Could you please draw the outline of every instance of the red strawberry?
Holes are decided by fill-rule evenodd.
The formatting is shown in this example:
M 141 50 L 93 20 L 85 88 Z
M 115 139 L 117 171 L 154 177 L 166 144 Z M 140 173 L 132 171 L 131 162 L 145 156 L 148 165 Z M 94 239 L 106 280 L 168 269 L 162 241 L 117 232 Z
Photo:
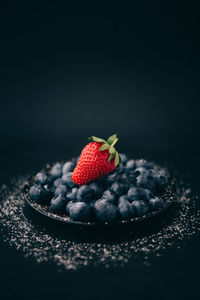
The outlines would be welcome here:
M 102 139 L 92 136 L 89 140 L 93 142 L 91 142 L 83 148 L 78 163 L 73 172 L 72 177 L 73 180 L 76 184 L 81 185 L 86 184 L 92 181 L 113 171 L 120 162 L 120 157 L 118 153 L 115 149 L 114 146 L 118 140 L 117 136 L 118 135 L 114 134 L 106 141 Z

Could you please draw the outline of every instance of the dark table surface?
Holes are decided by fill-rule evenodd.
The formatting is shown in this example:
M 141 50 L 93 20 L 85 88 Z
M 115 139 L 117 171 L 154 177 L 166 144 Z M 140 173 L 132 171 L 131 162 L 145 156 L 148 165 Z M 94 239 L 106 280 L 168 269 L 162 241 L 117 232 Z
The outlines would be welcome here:
M 179 250 L 174 246 L 157 260 L 151 262 L 149 266 L 145 265 L 141 260 L 132 259 L 122 267 L 118 266 L 106 268 L 102 265 L 96 267 L 92 266 L 84 267 L 77 271 L 64 270 L 60 271 L 58 266 L 49 261 L 38 265 L 33 257 L 25 258 L 22 251 L 18 251 L 1 240 L 0 246 L 1 262 L 1 291 L 2 299 L 53 299 L 57 298 L 80 299 L 152 299 L 196 299 L 199 294 L 199 274 L 200 262 L 199 258 L 200 244 L 198 232 L 187 242 L 182 241 Z M 5 141 L 1 148 L 1 167 L 3 171 L 0 176 L 1 183 L 9 183 L 11 177 L 32 172 L 41 168 L 45 163 L 70 158 L 73 153 L 79 154 L 80 142 L 73 139 L 64 142 L 58 140 L 40 139 L 35 140 L 26 138 L 18 141 Z M 194 194 L 200 195 L 198 170 L 199 162 L 199 145 L 186 142 L 182 143 L 175 141 L 143 141 L 139 140 L 128 144 L 123 139 L 119 149 L 135 157 L 144 157 L 172 167 L 185 175 L 190 182 Z M 84 234 L 86 240 L 90 239 L 90 233 L 78 233 L 75 230 L 74 235 L 76 241 L 84 241 Z M 39 219 L 39 226 L 46 226 L 43 220 Z M 73 236 L 73 229 L 66 228 L 63 230 L 72 230 L 71 236 Z M 109 233 L 105 241 L 109 243 Z M 114 239 L 110 232 L 110 240 Z M 95 240 L 98 244 L 98 235 Z M 102 242 L 102 234 L 99 238 Z

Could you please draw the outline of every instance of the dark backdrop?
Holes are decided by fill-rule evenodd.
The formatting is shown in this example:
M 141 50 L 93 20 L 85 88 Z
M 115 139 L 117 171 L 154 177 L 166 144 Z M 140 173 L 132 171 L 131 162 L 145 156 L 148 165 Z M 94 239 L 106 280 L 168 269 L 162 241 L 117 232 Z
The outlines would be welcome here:
M 68 0 L 65 5 L 49 1 L 45 4 L 42 0 L 39 5 L 15 1 L 2 4 L 0 12 L 1 34 L 0 60 L 1 64 L 0 75 L 1 82 L 0 97 L 1 101 L 0 120 L 0 133 L 11 137 L 32 135 L 59 136 L 65 138 L 69 135 L 77 135 L 87 136 L 92 133 L 98 135 L 108 135 L 116 131 L 122 136 L 128 135 L 140 137 L 173 138 L 196 137 L 199 132 L 199 48 L 198 7 L 191 2 L 163 1 L 131 1 L 127 2 L 115 1 L 107 1 L 105 5 L 95 1 L 88 3 L 82 1 L 71 4 Z
M 0 13 L 0 127 L 1 145 L 0 149 L 1 183 L 9 181 L 12 176 L 36 170 L 48 161 L 53 161 L 78 154 L 87 137 L 93 134 L 104 138 L 116 132 L 120 135 L 119 149 L 137 157 L 142 156 L 162 162 L 166 161 L 182 172 L 188 172 L 193 176 L 191 180 L 198 193 L 199 140 L 200 129 L 199 112 L 200 108 L 199 99 L 199 11 L 196 3 L 192 1 L 106 1 L 105 4 L 101 1 L 52 2 L 10 1 L 1 4 Z M 125 297 L 143 299 L 147 296 L 157 299 L 179 299 L 198 296 L 198 271 L 200 263 L 193 250 L 200 250 L 200 241 L 196 240 L 177 257 L 177 252 L 169 255 L 158 264 L 148 269 L 138 265 L 119 271 L 111 270 L 107 272 L 91 270 L 85 273 L 76 273 L 58 276 L 56 269 L 48 277 L 44 267 L 39 267 L 33 262 L 28 265 L 22 256 L 16 256 L 15 251 L 10 251 L 10 260 L 3 263 L 1 275 L 3 298 L 28 299 L 42 299 L 46 296 L 55 300 L 56 295 L 72 298 L 79 295 L 79 299 L 98 299 L 98 291 L 102 285 L 107 287 L 101 293 L 105 299 L 121 299 Z M 8 250 L 2 243 L 1 250 L 1 257 L 7 256 Z M 23 286 L 23 281 L 29 273 L 32 281 Z M 40 286 L 37 291 L 31 287 L 35 279 Z M 86 279 L 88 275 L 92 283 L 92 289 Z M 76 282 L 81 289 L 77 293 Z M 65 279 L 69 283 L 64 289 Z

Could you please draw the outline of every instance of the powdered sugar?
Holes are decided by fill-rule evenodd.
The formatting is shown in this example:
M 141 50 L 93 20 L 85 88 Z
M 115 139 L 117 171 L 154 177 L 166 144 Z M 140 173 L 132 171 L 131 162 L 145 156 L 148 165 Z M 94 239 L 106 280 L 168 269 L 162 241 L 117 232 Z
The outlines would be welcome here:
M 55 263 L 59 269 L 67 269 L 75 270 L 89 266 L 103 266 L 106 268 L 116 266 L 122 266 L 128 263 L 132 259 L 137 259 L 148 265 L 152 263 L 157 258 L 165 254 L 168 249 L 172 247 L 180 248 L 184 242 L 193 236 L 199 231 L 200 219 L 199 209 L 197 203 L 198 198 L 191 195 L 191 190 L 183 182 L 179 182 L 177 191 L 178 195 L 176 207 L 170 210 L 170 220 L 165 220 L 166 215 L 159 219 L 161 223 L 156 228 L 155 221 L 152 230 L 142 231 L 138 234 L 129 228 L 129 231 L 121 238 L 115 238 L 112 232 L 106 233 L 105 241 L 98 237 L 98 231 L 94 239 L 88 239 L 89 233 L 83 232 L 77 237 L 72 234 L 68 237 L 57 235 L 46 228 L 45 224 L 46 218 L 38 224 L 35 219 L 28 216 L 25 211 L 26 205 L 23 192 L 23 187 L 27 177 L 22 176 L 12 180 L 9 186 L 2 185 L 0 189 L 1 200 L 0 205 L 0 229 L 4 242 L 20 251 L 25 257 L 32 256 L 38 263 L 51 261 Z M 62 225 L 67 229 L 67 224 Z

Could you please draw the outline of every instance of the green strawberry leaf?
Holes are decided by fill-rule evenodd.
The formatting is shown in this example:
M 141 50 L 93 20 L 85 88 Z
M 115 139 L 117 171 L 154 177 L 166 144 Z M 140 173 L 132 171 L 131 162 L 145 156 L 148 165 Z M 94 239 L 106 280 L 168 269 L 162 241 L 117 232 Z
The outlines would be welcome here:
M 116 139 L 117 138 L 117 134 L 115 134 L 111 136 L 107 139 L 107 143 L 110 145 L 112 145 L 112 144 Z
M 115 147 L 113 146 L 117 143 L 118 139 L 117 137 L 113 142 L 111 146 L 111 147 Z
M 120 161 L 119 156 L 119 155 L 116 151 L 115 160 L 115 166 L 117 166 L 118 165 Z
M 109 153 L 111 154 L 115 154 L 116 151 L 113 146 L 110 146 L 109 149 Z
M 90 137 L 87 139 L 93 142 L 96 142 L 105 143 L 107 142 L 103 139 L 102 139 L 94 136 Z
M 109 149 L 109 145 L 106 143 L 104 143 L 99 149 L 99 151 L 103 151 L 107 149 Z
M 109 154 L 108 161 L 108 162 L 112 160 L 114 157 L 115 161 L 115 168 L 117 165 L 121 165 L 121 159 L 118 153 L 114 147 L 114 146 L 117 142 L 118 141 L 117 134 L 115 134 L 111 136 L 106 141 L 103 139 L 93 136 L 89 138 L 89 141 L 102 143 L 101 148 L 100 146 L 99 151 L 101 151 L 108 150 L 110 155 Z
M 108 161 L 111 161 L 112 159 L 115 155 L 114 153 L 111 153 L 108 159 Z

